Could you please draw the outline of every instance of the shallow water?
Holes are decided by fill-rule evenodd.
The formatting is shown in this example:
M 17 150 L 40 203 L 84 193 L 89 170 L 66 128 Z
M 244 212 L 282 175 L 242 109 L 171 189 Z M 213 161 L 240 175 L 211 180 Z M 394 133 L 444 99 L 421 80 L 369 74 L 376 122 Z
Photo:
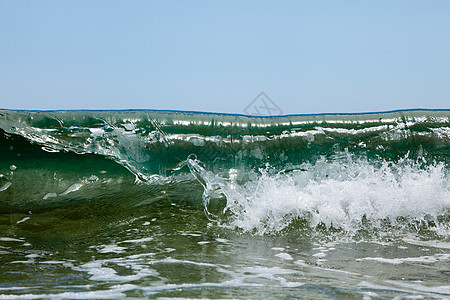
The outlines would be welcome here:
M 392 115 L 359 116 L 327 117 L 320 124 L 305 117 L 290 117 L 291 124 L 285 125 L 278 119 L 264 119 L 269 125 L 248 118 L 256 129 L 226 129 L 236 123 L 236 116 L 157 113 L 153 112 L 66 112 L 39 113 L 2 111 L 0 122 L 0 299 L 28 298 L 77 299 L 145 298 L 270 299 L 368 299 L 405 298 L 444 299 L 450 297 L 450 186 L 449 168 L 450 146 L 448 112 L 397 112 Z M 214 125 L 202 125 L 211 117 Z
M 112 203 L 75 206 L 70 209 L 57 209 L 40 214 L 2 214 L 0 246 L 1 298 L 23 297 L 30 298 L 87 298 L 154 297 L 211 298 L 267 299 L 288 298 L 382 298 L 420 296 L 427 298 L 444 298 L 449 296 L 449 277 L 450 243 L 446 241 L 423 241 L 416 236 L 388 237 L 381 240 L 345 241 L 304 232 L 287 232 L 283 234 L 258 236 L 243 234 L 211 224 L 192 203 L 164 200 L 150 207 L 124 210 L 118 215 Z

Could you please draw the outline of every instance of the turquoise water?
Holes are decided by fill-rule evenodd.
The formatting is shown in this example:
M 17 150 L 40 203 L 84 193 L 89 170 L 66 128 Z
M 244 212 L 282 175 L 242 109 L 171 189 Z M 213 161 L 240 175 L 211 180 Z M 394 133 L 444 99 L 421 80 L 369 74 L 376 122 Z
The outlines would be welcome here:
M 67 111 L 39 112 L 2 110 L 0 114 L 0 299 L 21 298 L 87 299 L 135 298 L 278 299 L 301 298 L 314 299 L 445 298 L 450 296 L 450 176 L 450 111 L 406 111 L 351 115 L 314 115 L 262 118 L 234 115 L 154 111 Z

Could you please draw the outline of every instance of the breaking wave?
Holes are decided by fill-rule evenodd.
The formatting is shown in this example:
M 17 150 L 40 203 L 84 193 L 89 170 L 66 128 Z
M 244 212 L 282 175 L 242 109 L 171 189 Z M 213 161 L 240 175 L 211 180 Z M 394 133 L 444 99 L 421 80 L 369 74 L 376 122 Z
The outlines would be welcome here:
M 39 112 L 2 110 L 0 116 L 0 210 L 48 209 L 96 199 L 126 199 L 131 206 L 151 205 L 156 201 L 170 197 L 201 204 L 207 219 L 221 226 L 255 234 L 274 234 L 288 230 L 307 230 L 349 234 L 353 236 L 368 234 L 387 235 L 400 232 L 424 233 L 431 238 L 449 238 L 450 184 L 449 174 L 450 158 L 450 111 L 400 111 L 384 113 L 346 115 L 312 115 L 263 118 L 246 116 L 164 111 L 67 111 Z

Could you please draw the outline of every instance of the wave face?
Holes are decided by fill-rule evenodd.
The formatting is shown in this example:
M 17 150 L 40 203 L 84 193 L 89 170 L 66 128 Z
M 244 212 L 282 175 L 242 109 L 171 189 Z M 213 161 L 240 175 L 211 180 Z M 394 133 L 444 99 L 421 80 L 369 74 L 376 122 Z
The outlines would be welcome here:
M 67 111 L 39 112 L 2 110 L 0 116 L 0 211 L 42 210 L 101 199 L 128 199 L 127 206 L 138 206 L 173 197 L 200 204 L 207 218 L 220 226 L 254 234 L 275 234 L 288 231 L 341 232 L 353 235 L 413 231 L 444 239 L 449 237 L 450 183 L 450 111 L 402 111 L 383 113 L 340 115 L 313 115 L 261 118 L 237 115 L 154 111 Z

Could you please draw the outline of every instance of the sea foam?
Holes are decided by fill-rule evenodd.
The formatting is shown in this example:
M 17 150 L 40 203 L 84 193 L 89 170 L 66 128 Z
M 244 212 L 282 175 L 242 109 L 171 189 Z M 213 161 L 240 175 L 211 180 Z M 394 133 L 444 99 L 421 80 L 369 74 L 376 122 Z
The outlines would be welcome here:
M 448 237 L 448 229 L 441 220 L 450 208 L 450 182 L 448 171 L 443 163 L 433 163 L 425 164 L 421 161 L 404 159 L 394 162 L 371 160 L 346 153 L 339 159 L 332 160 L 323 158 L 314 163 L 306 163 L 295 167 L 293 171 L 277 171 L 269 167 L 253 173 L 245 183 L 239 183 L 231 177 L 223 178 L 202 168 L 197 161 L 189 159 L 188 163 L 205 188 L 204 198 L 205 210 L 209 217 L 223 224 L 249 232 L 260 234 L 280 232 L 298 220 L 307 220 L 310 227 L 325 226 L 329 228 L 338 228 L 348 232 L 357 232 L 365 223 L 377 228 L 388 222 L 391 226 L 406 224 L 419 230 L 423 226 L 430 228 L 440 234 Z

